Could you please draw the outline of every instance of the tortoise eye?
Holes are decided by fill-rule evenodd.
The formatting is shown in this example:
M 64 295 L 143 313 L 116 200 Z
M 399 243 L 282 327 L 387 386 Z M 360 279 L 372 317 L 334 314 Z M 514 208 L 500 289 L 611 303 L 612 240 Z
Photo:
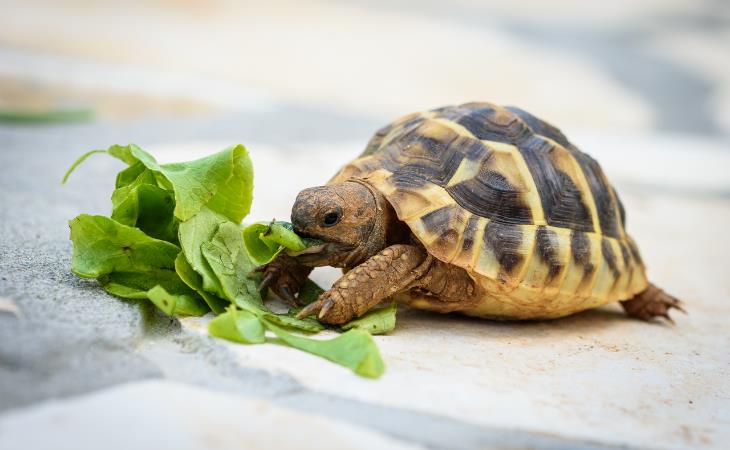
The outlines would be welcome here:
M 326 227 L 330 227 L 334 225 L 339 221 L 340 217 L 340 212 L 338 211 L 330 211 L 324 215 L 322 223 L 322 226 Z

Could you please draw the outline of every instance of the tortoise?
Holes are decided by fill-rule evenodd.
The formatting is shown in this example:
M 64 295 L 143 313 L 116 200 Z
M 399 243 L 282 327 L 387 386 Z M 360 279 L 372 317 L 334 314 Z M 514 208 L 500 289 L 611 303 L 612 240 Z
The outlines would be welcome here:
M 343 277 L 299 313 L 299 318 L 316 314 L 320 321 L 339 325 L 363 314 L 391 296 L 412 307 L 444 313 L 457 312 L 476 317 L 499 319 L 539 319 L 558 318 L 619 300 L 628 315 L 639 319 L 668 318 L 670 308 L 682 310 L 679 300 L 648 282 L 637 245 L 626 231 L 626 214 L 620 199 L 597 162 L 568 141 L 559 129 L 521 109 L 486 103 L 468 103 L 407 115 L 378 130 L 359 157 L 342 168 L 326 185 L 303 190 L 298 194 L 290 217 L 296 233 L 325 242 L 296 255 L 282 255 L 259 270 L 265 272 L 261 287 L 269 287 L 282 298 L 297 303 L 296 293 L 313 268 L 326 265 L 343 268 Z

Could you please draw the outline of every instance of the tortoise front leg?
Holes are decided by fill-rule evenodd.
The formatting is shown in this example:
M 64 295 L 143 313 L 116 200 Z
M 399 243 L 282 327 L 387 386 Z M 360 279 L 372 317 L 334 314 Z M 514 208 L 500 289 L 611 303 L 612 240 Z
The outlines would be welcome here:
M 269 287 L 277 296 L 295 306 L 300 305 L 296 296 L 304 283 L 307 279 L 313 268 L 298 263 L 294 258 L 283 253 L 278 255 L 275 259 L 268 264 L 256 268 L 254 272 L 262 272 L 264 275 L 259 287 L 260 292 Z
M 388 247 L 346 273 L 327 291 L 322 294 L 318 300 L 304 308 L 298 315 L 300 319 L 316 313 L 320 321 L 331 324 L 342 324 L 362 315 L 380 302 L 398 292 L 409 288 L 428 271 L 433 258 L 420 247 L 399 244 Z

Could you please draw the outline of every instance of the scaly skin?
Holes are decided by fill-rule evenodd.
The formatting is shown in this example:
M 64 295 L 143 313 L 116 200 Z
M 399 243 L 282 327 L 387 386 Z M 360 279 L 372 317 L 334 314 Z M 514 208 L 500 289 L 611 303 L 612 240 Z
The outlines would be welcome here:
M 669 311 L 673 308 L 686 313 L 679 300 L 665 292 L 653 284 L 650 284 L 646 289 L 631 299 L 621 302 L 623 308 L 628 316 L 637 318 L 641 320 L 648 321 L 656 317 L 662 317 L 668 321 L 673 322 L 669 315 Z
M 434 259 L 433 263 L 427 273 L 414 284 L 411 289 L 411 295 L 404 298 L 410 305 L 417 304 L 419 308 L 444 313 L 462 310 L 470 305 L 474 305 L 482 301 L 482 297 L 477 291 L 474 281 L 463 268 Z
M 380 302 L 398 292 L 408 289 L 416 284 L 430 269 L 433 259 L 424 249 L 411 245 L 396 244 L 388 247 L 346 273 L 327 291 L 320 296 L 318 300 L 308 306 L 299 313 L 298 317 L 303 318 L 316 313 L 319 321 L 331 324 L 342 324 L 362 315 Z
M 278 296 L 294 306 L 301 305 L 296 296 L 304 282 L 306 281 L 313 268 L 301 265 L 292 257 L 282 253 L 276 257 L 273 261 L 266 265 L 256 268 L 255 271 L 264 273 L 263 279 L 259 286 L 259 290 L 262 291 L 268 287 Z

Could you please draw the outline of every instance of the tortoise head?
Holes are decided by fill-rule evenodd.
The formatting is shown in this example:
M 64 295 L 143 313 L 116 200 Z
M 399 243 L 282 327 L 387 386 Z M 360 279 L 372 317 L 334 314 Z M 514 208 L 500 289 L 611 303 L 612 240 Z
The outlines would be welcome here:
M 311 247 L 298 255 L 297 259 L 300 263 L 312 266 L 352 267 L 362 262 L 385 247 L 385 210 L 383 206 L 385 199 L 378 193 L 360 181 L 348 181 L 342 183 L 305 189 L 299 193 L 292 209 L 291 219 L 295 232 L 301 236 L 320 239 L 324 241 L 323 245 Z

